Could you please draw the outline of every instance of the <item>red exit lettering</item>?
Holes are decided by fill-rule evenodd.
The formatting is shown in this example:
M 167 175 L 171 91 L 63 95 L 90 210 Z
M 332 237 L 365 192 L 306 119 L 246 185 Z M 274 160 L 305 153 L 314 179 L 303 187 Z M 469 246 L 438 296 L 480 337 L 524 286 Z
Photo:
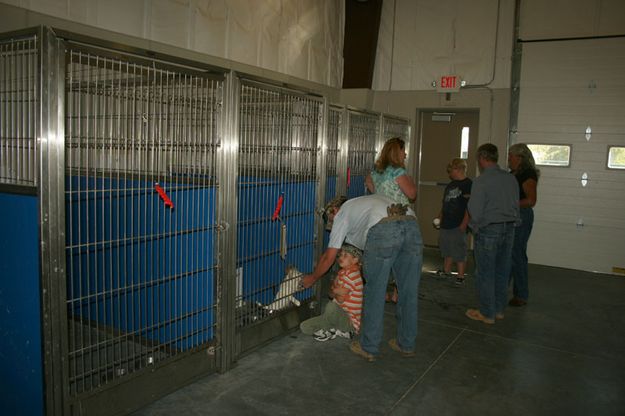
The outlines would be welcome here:
M 456 88 L 456 77 L 454 76 L 444 76 L 442 77 L 441 78 L 441 87 L 444 88 L 452 88 L 450 89 Z

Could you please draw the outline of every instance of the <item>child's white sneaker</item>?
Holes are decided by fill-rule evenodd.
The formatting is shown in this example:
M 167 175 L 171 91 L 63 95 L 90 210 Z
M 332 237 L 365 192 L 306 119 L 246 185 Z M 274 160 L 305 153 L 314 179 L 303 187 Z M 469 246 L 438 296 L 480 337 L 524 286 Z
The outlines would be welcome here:
M 315 332 L 315 334 L 319 334 L 313 336 L 316 341 L 324 342 L 336 338 L 336 334 L 332 332 L 325 330 L 320 330 Z M 320 331 L 324 331 L 321 334 Z
M 320 329 L 312 333 L 313 337 L 321 337 L 325 335 L 326 330 L 322 329 Z
M 351 337 L 352 337 L 350 332 L 346 332 L 336 329 L 330 329 L 331 333 L 333 330 L 337 337 L 343 337 L 341 338 L 351 339 Z

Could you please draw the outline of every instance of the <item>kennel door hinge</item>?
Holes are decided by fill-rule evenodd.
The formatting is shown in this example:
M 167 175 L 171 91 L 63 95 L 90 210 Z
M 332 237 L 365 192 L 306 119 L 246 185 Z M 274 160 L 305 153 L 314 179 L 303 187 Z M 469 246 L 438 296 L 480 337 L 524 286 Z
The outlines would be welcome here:
M 230 226 L 229 222 L 221 221 L 222 222 L 218 223 L 216 227 L 219 232 L 224 232 L 228 230 Z
M 280 255 L 283 260 L 287 259 L 286 258 L 287 252 L 287 228 L 286 224 L 282 223 L 280 229 Z

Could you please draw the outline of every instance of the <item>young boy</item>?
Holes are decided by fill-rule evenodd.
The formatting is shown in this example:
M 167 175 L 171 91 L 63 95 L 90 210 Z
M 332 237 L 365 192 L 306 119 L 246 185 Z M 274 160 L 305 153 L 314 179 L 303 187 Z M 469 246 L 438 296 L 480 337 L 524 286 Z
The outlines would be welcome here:
M 447 169 L 451 181 L 445 188 L 441 211 L 438 218 L 440 222 L 439 247 L 444 261 L 444 267 L 441 275 L 450 276 L 453 261 L 457 263 L 457 273 L 456 284 L 464 283 L 467 249 L 467 227 L 469 219 L 467 205 L 471 192 L 472 180 L 466 177 L 467 166 L 465 159 L 455 158 L 448 164 Z
M 363 293 L 363 280 L 360 272 L 362 252 L 356 247 L 345 243 L 341 248 L 337 261 L 340 269 L 330 289 L 333 300 L 327 303 L 322 315 L 308 319 L 300 324 L 300 329 L 304 334 L 311 335 L 318 341 L 326 341 L 338 337 L 351 338 L 352 334 L 357 334 L 359 330 L 362 311 Z

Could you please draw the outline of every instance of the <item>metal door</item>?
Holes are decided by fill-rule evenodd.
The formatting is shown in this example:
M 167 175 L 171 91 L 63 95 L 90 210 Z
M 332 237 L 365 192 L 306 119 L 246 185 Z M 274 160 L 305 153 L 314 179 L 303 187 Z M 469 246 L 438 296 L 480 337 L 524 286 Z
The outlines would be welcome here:
M 450 182 L 446 170 L 447 164 L 454 158 L 462 157 L 467 159 L 468 163 L 467 176 L 472 177 L 476 171 L 475 152 L 477 148 L 479 113 L 475 111 L 453 111 L 455 112 L 420 111 L 419 117 L 420 129 L 419 145 L 420 149 L 419 184 L 417 203 L 417 214 L 425 245 L 432 246 L 438 246 L 438 231 L 432 227 L 432 220 L 440 213 L 444 188 Z M 468 134 L 464 153 L 462 149 L 463 128 Z

